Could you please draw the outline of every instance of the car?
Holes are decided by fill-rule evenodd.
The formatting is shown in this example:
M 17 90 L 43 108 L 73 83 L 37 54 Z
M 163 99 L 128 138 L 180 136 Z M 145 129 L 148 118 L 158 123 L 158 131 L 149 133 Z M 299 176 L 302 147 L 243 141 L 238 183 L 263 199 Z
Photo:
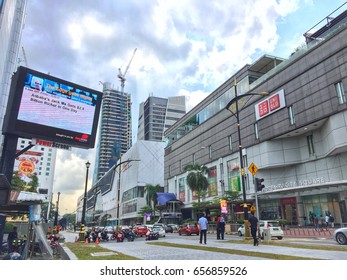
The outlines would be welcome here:
M 190 235 L 194 234 L 199 235 L 199 229 L 196 223 L 186 223 L 179 227 L 178 232 L 179 235 Z
M 166 233 L 173 233 L 173 228 L 171 226 L 167 225 L 165 225 L 164 228 Z
M 114 231 L 114 227 L 112 226 L 106 226 L 106 229 L 107 233 L 113 233 Z
M 170 226 L 173 230 L 173 232 L 177 232 L 179 228 L 180 227 L 176 224 L 168 224 L 168 226 Z
M 145 225 L 137 225 L 135 226 L 134 227 L 134 231 L 137 235 L 138 236 L 143 237 L 141 236 L 145 236 L 148 230 L 148 227 Z
M 159 237 L 165 237 L 165 231 L 163 227 L 162 226 L 158 226 L 154 225 L 152 230 L 153 232 L 157 232 L 159 233 Z
M 272 220 L 260 220 L 259 223 L 260 234 L 263 239 L 264 237 L 264 232 L 263 232 L 266 228 L 270 229 L 270 233 L 271 237 L 274 237 L 280 240 L 283 239 L 284 235 L 284 233 L 280 226 L 278 221 Z M 242 236 L 245 235 L 245 230 L 244 225 L 240 225 L 240 226 L 238 229 L 238 236 Z
M 334 232 L 333 237 L 336 242 L 341 245 L 347 245 L 347 227 L 343 227 L 343 228 L 336 229 Z

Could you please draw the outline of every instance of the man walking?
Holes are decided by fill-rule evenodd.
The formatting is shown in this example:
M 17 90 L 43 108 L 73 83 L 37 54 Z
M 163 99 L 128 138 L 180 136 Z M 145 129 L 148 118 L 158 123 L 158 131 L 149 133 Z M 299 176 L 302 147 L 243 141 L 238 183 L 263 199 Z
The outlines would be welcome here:
M 198 221 L 200 228 L 199 226 L 200 232 L 200 244 L 202 244 L 202 241 L 204 237 L 204 244 L 206 244 L 207 230 L 208 224 L 208 220 L 206 219 L 204 214 L 202 214 L 202 215 Z
M 254 242 L 254 246 L 258 246 L 259 244 L 258 238 L 257 236 L 257 232 L 259 229 L 258 220 L 255 216 L 253 211 L 252 210 L 251 215 L 248 220 L 250 224 L 251 234 L 253 238 Z

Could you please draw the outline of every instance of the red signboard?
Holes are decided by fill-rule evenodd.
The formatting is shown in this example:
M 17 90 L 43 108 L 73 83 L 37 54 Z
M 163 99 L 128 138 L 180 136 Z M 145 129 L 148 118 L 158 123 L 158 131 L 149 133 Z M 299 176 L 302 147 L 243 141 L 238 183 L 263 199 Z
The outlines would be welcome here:
M 262 102 L 258 105 L 259 114 L 261 117 L 269 113 L 269 107 L 267 99 L 266 101 Z
M 277 92 L 269 97 L 260 101 L 259 103 L 255 104 L 255 110 L 256 120 L 258 120 L 267 116 L 285 107 L 286 106 L 285 101 L 284 89 L 282 89 Z
M 280 101 L 279 94 L 276 94 L 274 95 L 269 99 L 270 111 L 273 111 L 279 108 L 280 106 Z

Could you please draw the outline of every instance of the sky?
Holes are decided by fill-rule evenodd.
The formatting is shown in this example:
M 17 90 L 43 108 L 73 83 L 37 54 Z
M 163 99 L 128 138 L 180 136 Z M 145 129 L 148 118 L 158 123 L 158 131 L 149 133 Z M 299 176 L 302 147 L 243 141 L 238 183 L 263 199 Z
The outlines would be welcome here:
M 223 0 L 97 0 L 28 0 L 25 23 L 21 44 L 24 49 L 20 56 L 22 65 L 30 68 L 102 92 L 102 83 L 109 82 L 120 91 L 119 69 L 123 74 L 129 64 L 124 90 L 132 95 L 133 143 L 136 143 L 138 111 L 140 103 L 145 101 L 150 95 L 159 97 L 186 96 L 187 112 L 200 102 L 246 64 L 251 64 L 265 54 L 287 59 L 295 49 L 304 43 L 304 34 L 346 2 L 345 1 L 331 0 Z M 84 193 L 86 173 L 85 164 L 88 160 L 92 164 L 89 171 L 88 190 L 92 185 L 92 177 L 95 165 L 95 149 L 86 150 L 72 147 L 72 151 L 59 150 L 56 163 L 53 191 L 53 202 L 57 201 L 57 193 L 61 192 L 59 203 L 60 214 L 71 213 L 76 210 L 77 198 Z M 340 12 L 347 8 L 345 4 Z

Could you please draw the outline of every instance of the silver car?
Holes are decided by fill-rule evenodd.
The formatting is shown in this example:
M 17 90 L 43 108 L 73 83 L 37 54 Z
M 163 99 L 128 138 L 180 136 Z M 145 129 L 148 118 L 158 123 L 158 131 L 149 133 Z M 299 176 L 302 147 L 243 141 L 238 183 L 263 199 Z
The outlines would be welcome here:
M 347 227 L 343 227 L 345 228 L 340 228 L 335 230 L 333 235 L 334 239 L 338 244 L 343 245 L 347 245 Z

